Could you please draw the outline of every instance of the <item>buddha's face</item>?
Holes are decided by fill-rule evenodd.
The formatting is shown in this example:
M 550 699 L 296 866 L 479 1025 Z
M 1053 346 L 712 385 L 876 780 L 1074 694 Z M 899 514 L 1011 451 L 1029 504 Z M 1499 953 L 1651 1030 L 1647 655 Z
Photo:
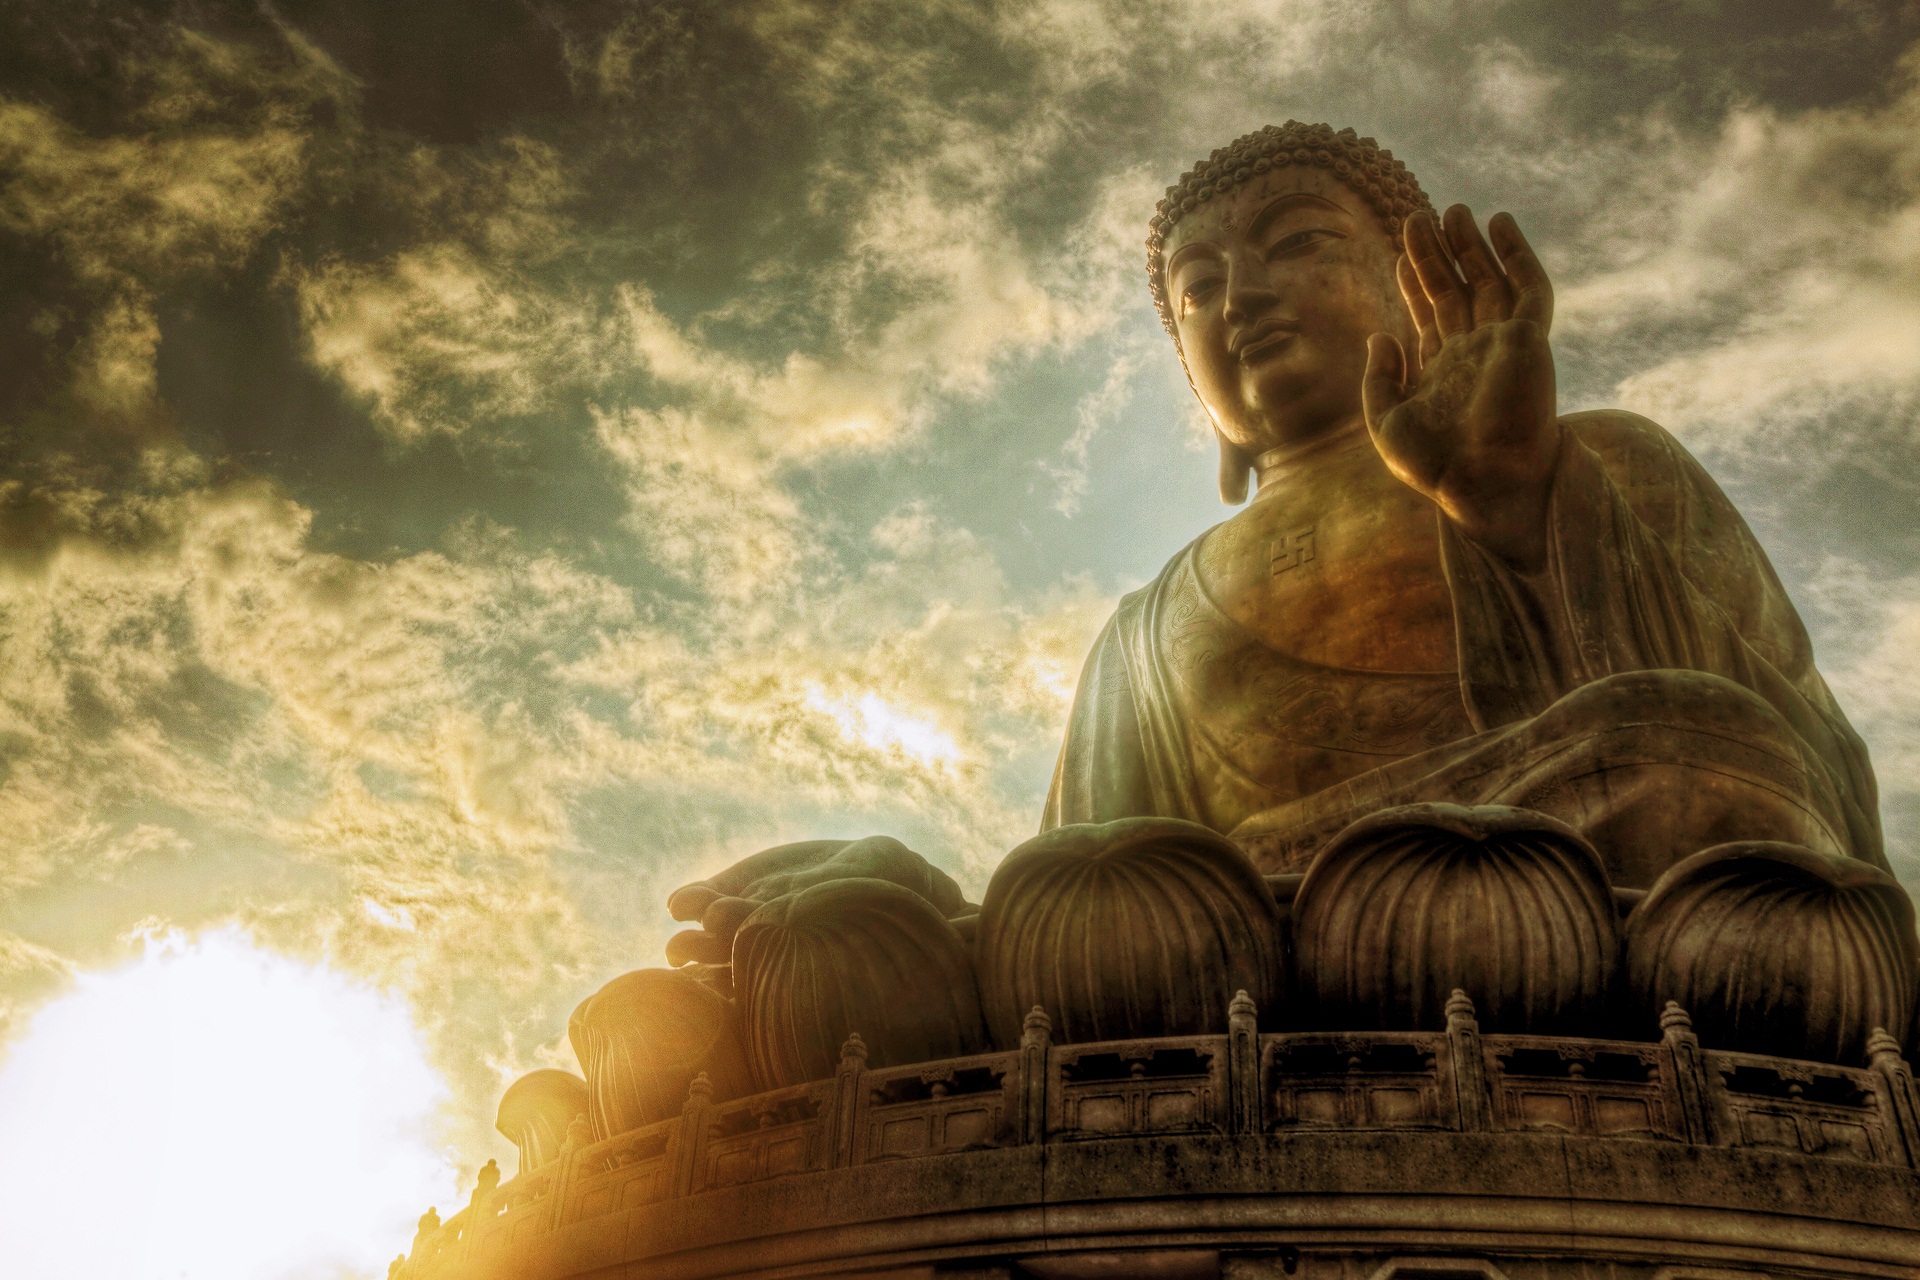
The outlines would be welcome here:
M 1181 218 L 1165 246 L 1168 295 L 1181 348 L 1195 388 L 1222 437 L 1251 454 L 1313 438 L 1358 417 L 1367 338 L 1376 331 L 1396 335 L 1411 350 L 1412 324 L 1395 282 L 1394 265 L 1398 254 L 1385 227 L 1364 201 L 1326 170 L 1289 165 L 1250 181 Z

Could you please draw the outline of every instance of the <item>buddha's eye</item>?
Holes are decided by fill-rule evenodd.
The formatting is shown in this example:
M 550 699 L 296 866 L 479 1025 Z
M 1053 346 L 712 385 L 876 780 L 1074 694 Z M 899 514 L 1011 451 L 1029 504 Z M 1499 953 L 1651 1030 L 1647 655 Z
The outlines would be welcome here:
M 1208 274 L 1189 281 L 1181 288 L 1180 297 L 1182 314 L 1186 314 L 1204 305 L 1217 289 L 1221 278 L 1213 274 Z
M 1328 228 L 1308 228 L 1279 237 L 1268 248 L 1265 256 L 1268 260 L 1298 254 L 1326 241 L 1342 238 L 1338 232 Z

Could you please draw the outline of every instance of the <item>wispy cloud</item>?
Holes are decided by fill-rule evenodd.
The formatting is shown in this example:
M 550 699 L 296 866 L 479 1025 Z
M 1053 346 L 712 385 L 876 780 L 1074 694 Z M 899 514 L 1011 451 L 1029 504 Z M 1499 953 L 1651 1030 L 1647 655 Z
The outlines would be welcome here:
M 1075 430 L 1059 448 L 1058 461 L 1044 461 L 1041 465 L 1055 485 L 1054 508 L 1069 517 L 1078 513 L 1081 502 L 1088 490 L 1090 453 L 1094 438 L 1103 427 L 1109 426 L 1126 407 L 1133 395 L 1133 384 L 1144 353 L 1136 344 L 1121 351 L 1109 364 L 1105 378 L 1097 388 L 1083 395 L 1075 406 Z
M 1618 383 L 1617 398 L 1712 447 L 1735 447 L 1749 440 L 1775 449 L 1816 425 L 1830 448 L 1850 416 L 1871 422 L 1911 420 L 1920 398 L 1920 191 L 1920 64 L 1909 58 L 1895 92 L 1882 104 L 1791 112 L 1755 105 L 1738 107 L 1708 136 L 1693 140 L 1650 122 L 1639 159 L 1614 171 L 1593 224 L 1595 268 L 1561 293 L 1560 324 L 1577 335 L 1604 334 L 1640 360 Z

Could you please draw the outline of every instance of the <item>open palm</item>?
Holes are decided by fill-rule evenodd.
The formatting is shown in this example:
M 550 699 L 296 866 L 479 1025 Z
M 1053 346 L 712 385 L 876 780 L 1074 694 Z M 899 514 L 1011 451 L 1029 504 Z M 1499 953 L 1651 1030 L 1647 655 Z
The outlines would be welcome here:
M 1410 219 L 1397 275 L 1417 330 L 1417 349 L 1410 356 L 1391 334 L 1372 335 L 1363 392 L 1366 421 L 1377 449 L 1396 477 L 1434 501 L 1465 534 L 1522 567 L 1534 567 L 1544 555 L 1547 499 L 1560 445 L 1554 370 L 1548 338 L 1553 302 L 1550 282 L 1510 214 L 1497 214 L 1488 225 L 1498 257 L 1464 206 L 1454 205 L 1445 216 L 1445 235 L 1425 213 Z

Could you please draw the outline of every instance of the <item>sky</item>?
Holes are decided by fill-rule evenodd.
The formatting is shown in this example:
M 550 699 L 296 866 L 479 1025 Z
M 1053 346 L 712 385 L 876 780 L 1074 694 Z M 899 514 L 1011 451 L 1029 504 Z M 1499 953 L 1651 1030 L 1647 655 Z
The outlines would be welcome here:
M 1144 286 L 1142 241 L 1155 198 L 1191 162 L 1246 131 L 1291 118 L 1355 127 L 1406 160 L 1436 202 L 1516 214 L 1557 283 L 1555 345 L 1563 409 L 1618 405 L 1661 421 L 1704 461 L 1749 518 L 1811 629 L 1822 669 L 1874 753 L 1895 870 L 1920 885 L 1920 7 L 1909 0 L 1461 0 L 759 0 L 236 3 L 20 0 L 0 16 L 0 1055 L 101 973 L 145 974 L 155 946 L 249 947 L 398 1004 L 444 1094 L 440 1148 L 460 1173 L 511 1150 L 489 1127 L 500 1089 L 526 1069 L 567 1064 L 566 1014 L 612 975 L 661 961 L 667 891 L 759 848 L 803 837 L 897 835 L 978 892 L 999 856 L 1034 830 L 1080 662 L 1115 600 L 1221 517 L 1211 444 Z

